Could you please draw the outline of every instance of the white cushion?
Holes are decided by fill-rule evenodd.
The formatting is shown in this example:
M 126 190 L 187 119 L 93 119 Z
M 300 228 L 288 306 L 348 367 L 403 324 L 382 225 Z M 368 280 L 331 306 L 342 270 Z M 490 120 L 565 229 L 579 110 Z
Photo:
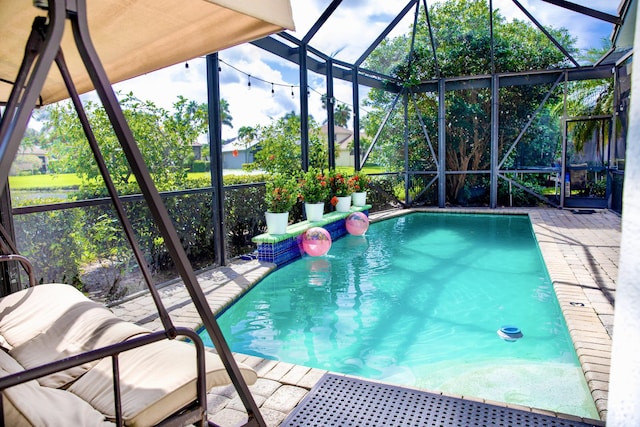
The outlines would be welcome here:
M 146 426 L 153 425 L 190 403 L 196 395 L 196 353 L 193 345 L 185 342 L 164 340 L 122 353 L 119 357 L 121 399 L 123 418 L 127 426 Z M 106 358 L 70 386 L 68 390 L 78 395 L 111 419 L 115 418 L 113 399 L 112 376 L 112 363 L 110 358 Z M 230 379 L 218 355 L 206 351 L 207 389 L 219 385 L 229 384 Z M 253 369 L 239 363 L 239 367 L 246 382 L 252 385 L 258 378 Z
M 105 307 L 90 300 L 72 286 L 63 284 L 46 284 L 23 290 L 0 299 L 0 335 L 7 341 L 3 344 L 18 362 L 26 368 L 36 367 L 68 356 L 119 342 L 149 331 L 141 327 L 119 319 Z M 119 355 L 122 412 L 126 425 L 145 426 L 156 424 L 193 401 L 196 395 L 196 359 L 194 345 L 177 340 L 163 340 L 152 344 L 124 352 Z M 42 384 L 52 387 L 68 387 L 66 393 L 72 393 L 111 419 L 115 419 L 112 376 L 112 358 L 103 359 L 37 380 Z M 231 383 L 228 375 L 218 356 L 206 351 L 207 388 Z M 248 384 L 254 384 L 258 377 L 254 370 L 239 363 L 242 375 Z M 84 425 L 82 422 L 68 425 Z
M 8 426 L 23 427 L 41 426 L 56 427 L 79 426 L 113 426 L 114 424 L 106 420 L 104 415 L 99 412 L 77 396 L 67 391 L 40 386 L 37 381 L 30 381 L 7 389 L 2 392 L 4 412 L 4 423 Z M 2 350 L 0 350 L 0 377 L 24 370 L 15 360 Z
M 106 307 L 90 300 L 74 287 L 64 284 L 45 284 L 26 289 L 7 296 L 0 300 L 0 333 L 8 343 L 9 353 L 25 368 L 32 368 L 64 358 L 125 340 L 136 335 L 148 333 L 146 329 L 118 318 Z M 56 388 L 64 386 L 76 379 L 99 361 L 95 361 L 38 379 L 40 384 Z

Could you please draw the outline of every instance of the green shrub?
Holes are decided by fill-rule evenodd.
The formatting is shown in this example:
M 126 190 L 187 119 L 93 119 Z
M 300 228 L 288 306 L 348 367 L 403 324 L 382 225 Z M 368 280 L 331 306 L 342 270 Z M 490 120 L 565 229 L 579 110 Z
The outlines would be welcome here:
M 80 267 L 84 250 L 84 241 L 78 237 L 78 231 L 82 229 L 85 214 L 79 209 L 70 209 L 66 210 L 57 210 L 14 216 L 15 237 L 20 253 L 30 259 L 34 265 L 34 273 L 37 281 L 41 283 L 54 282 L 78 285 Z M 45 203 L 54 203 L 58 200 L 44 200 Z M 38 204 L 43 204 L 43 200 L 37 200 Z
M 210 171 L 210 162 L 208 161 L 198 160 L 194 160 L 191 164 L 190 171 L 193 172 L 206 172 Z
M 509 188 L 509 183 L 501 178 L 498 182 L 498 204 L 504 206 L 524 207 L 531 206 L 537 206 L 543 203 L 541 199 L 515 185 L 511 185 L 511 191 Z M 529 179 L 527 180 L 519 180 L 518 183 L 539 194 L 543 194 L 544 188 L 534 179 Z

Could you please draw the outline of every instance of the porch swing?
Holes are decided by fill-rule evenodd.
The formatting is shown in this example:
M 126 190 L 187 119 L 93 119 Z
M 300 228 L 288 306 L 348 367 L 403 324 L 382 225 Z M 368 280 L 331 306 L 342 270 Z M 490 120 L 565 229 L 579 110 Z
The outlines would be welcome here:
M 232 382 L 248 414 L 247 426 L 265 426 L 264 421 L 247 385 L 257 379 L 253 370 L 236 362 L 215 319 L 125 119 L 110 84 L 270 34 L 293 26 L 288 0 L 250 1 L 207 0 L 169 1 L 147 0 L 92 3 L 93 11 L 88 15 L 86 0 L 34 0 L 34 4 L 47 12 L 45 17 L 35 8 L 28 10 L 20 0 L 8 0 L 0 4 L 0 21 L 8 23 L 0 52 L 0 102 L 7 104 L 0 125 L 0 196 L 7 185 L 10 166 L 17 152 L 33 108 L 70 97 L 75 108 L 116 212 L 157 309 L 164 330 L 152 332 L 117 318 L 105 307 L 91 301 L 71 286 L 59 284 L 35 285 L 28 260 L 19 255 L 9 233 L 2 227 L 0 261 L 18 261 L 24 266 L 32 286 L 0 299 L 0 404 L 0 424 L 49 424 L 72 407 L 80 413 L 58 421 L 83 420 L 95 425 L 207 425 L 206 390 L 212 386 Z M 218 356 L 206 351 L 198 335 L 192 330 L 175 326 L 163 304 L 111 178 L 78 95 L 94 88 L 99 96 L 168 251 L 214 345 Z M 89 33 L 89 25 L 103 41 L 107 59 L 103 66 Z M 183 378 L 167 385 L 164 377 L 172 377 L 172 365 L 183 365 L 194 364 L 187 369 L 178 369 Z M 34 20 L 24 51 L 15 48 L 24 43 L 24 23 Z M 77 47 L 79 57 L 71 55 L 69 64 L 63 55 L 72 44 Z M 72 38 L 64 35 L 66 21 L 71 23 Z M 107 17 L 130 26 L 117 29 Z M 89 343 L 74 342 L 70 337 L 88 337 Z M 154 367 L 162 372 L 134 372 L 140 369 Z M 194 345 L 174 339 L 179 336 L 188 337 Z M 128 413 L 130 400 L 138 405 L 133 413 Z M 51 70 L 53 62 L 58 66 L 59 76 Z M 104 384 L 104 377 L 113 382 L 111 389 Z M 51 336 L 47 331 L 61 331 L 61 336 Z M 21 57 L 13 63 L 5 57 Z M 73 352 L 76 344 L 84 351 Z M 104 409 L 106 401 L 113 410 Z

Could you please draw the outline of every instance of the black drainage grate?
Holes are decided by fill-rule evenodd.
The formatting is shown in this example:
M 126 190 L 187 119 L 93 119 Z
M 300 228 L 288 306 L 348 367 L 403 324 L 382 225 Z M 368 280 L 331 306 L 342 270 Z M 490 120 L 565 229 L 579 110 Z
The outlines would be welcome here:
M 605 423 L 593 424 L 513 409 L 410 389 L 331 374 L 326 374 L 281 425 L 281 427 L 345 427 L 412 426 L 439 427 L 512 426 L 541 427 L 576 427 L 601 426 Z

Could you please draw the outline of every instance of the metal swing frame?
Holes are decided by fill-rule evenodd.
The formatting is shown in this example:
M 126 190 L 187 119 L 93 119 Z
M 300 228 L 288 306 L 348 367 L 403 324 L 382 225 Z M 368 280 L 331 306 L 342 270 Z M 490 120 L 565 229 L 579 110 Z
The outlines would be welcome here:
M 90 37 L 85 0 L 48 0 L 48 19 L 38 16 L 34 21 L 31 34 L 26 44 L 24 58 L 0 123 L 0 180 L 3 190 L 8 178 L 9 170 L 50 69 L 55 61 L 60 71 L 108 189 L 109 194 L 154 301 L 167 338 L 174 339 L 178 332 L 161 300 L 136 239 L 109 174 L 74 85 L 66 68 L 61 49 L 61 43 L 66 21 L 70 21 L 75 42 L 85 67 L 107 114 L 154 220 L 187 290 L 248 414 L 247 426 L 266 426 L 265 422 L 244 380 L 201 288 L 158 191 L 152 180 L 141 153 L 136 143 Z M 203 402 L 206 416 L 206 397 Z

